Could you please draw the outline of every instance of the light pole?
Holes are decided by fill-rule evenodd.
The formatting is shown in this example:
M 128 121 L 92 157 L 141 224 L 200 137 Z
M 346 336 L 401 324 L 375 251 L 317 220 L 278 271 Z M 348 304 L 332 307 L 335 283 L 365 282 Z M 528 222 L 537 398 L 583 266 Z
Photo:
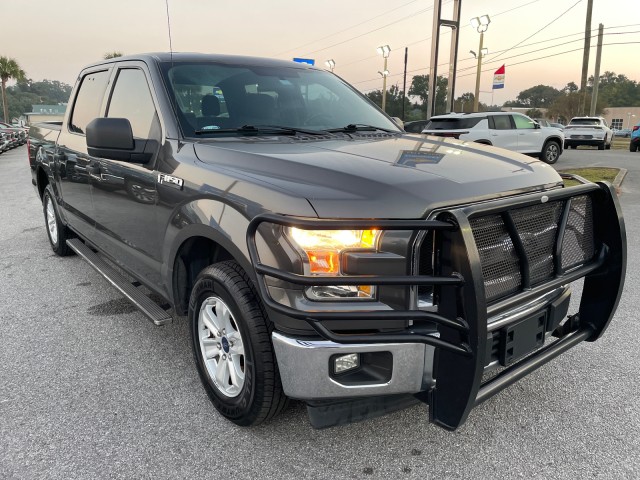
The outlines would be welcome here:
M 631 113 L 632 112 L 628 112 L 627 114 L 628 118 L 627 127 L 629 129 L 631 129 L 630 119 L 633 117 L 637 116 L 636 115 Z
M 383 78 L 382 106 L 381 106 L 383 111 L 385 111 L 386 103 L 386 87 L 387 77 L 389 73 L 387 66 L 388 57 L 390 53 L 390 49 L 389 45 L 384 45 L 377 48 L 377 52 L 382 55 L 384 59 L 384 63 L 383 70 L 378 72 Z
M 333 72 L 336 64 L 334 60 L 332 59 L 330 59 L 326 61 L 325 64 L 330 70 L 332 72 Z
M 474 103 L 474 112 L 478 112 L 479 106 L 480 80 L 482 59 L 483 55 L 483 39 L 484 33 L 487 29 L 490 23 L 490 19 L 489 15 L 483 15 L 481 16 L 472 18 L 470 22 L 472 27 L 476 28 L 480 36 L 480 40 L 477 58 L 477 68 L 475 92 Z

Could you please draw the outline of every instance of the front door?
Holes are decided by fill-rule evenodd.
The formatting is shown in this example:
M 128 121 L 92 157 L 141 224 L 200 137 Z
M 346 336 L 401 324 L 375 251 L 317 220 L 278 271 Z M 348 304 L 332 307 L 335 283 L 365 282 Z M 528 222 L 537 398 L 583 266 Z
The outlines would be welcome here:
M 95 210 L 96 232 L 99 247 L 124 267 L 139 278 L 146 279 L 149 286 L 160 286 L 160 264 L 162 241 L 162 226 L 158 225 L 156 214 L 157 197 L 155 163 L 155 154 L 152 160 L 144 164 L 99 158 L 97 175 L 92 179 Z M 130 121 L 134 138 L 154 141 L 156 146 L 160 145 L 161 127 L 145 71 L 135 62 L 123 63 L 114 75 L 115 80 L 106 111 L 106 117 L 125 118 Z

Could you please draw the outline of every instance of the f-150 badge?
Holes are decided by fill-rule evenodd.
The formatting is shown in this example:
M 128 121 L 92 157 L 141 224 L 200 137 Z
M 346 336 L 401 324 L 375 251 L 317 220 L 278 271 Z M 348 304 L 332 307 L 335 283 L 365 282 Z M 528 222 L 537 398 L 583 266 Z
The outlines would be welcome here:
M 158 174 L 158 183 L 172 187 L 181 190 L 183 186 L 183 179 L 169 175 L 163 174 Z

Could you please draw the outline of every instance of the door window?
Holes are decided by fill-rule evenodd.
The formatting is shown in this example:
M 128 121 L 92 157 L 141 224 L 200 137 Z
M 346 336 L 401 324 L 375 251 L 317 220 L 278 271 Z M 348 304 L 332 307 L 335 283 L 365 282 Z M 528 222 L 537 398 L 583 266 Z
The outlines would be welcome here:
M 130 121 L 134 137 L 145 139 L 152 137 L 152 131 L 156 131 L 159 123 L 150 91 L 144 73 L 138 69 L 122 69 L 118 74 L 108 107 L 107 117 L 114 118 L 125 118 Z
M 509 130 L 513 128 L 510 119 L 510 115 L 494 115 L 492 117 L 494 125 L 493 128 L 497 130 Z
M 531 119 L 522 115 L 513 115 L 513 118 L 515 122 L 517 130 L 518 129 L 535 129 L 535 122 Z
M 77 133 L 84 134 L 86 126 L 92 120 L 100 116 L 100 109 L 108 81 L 110 72 L 106 70 L 104 71 L 89 73 L 83 78 L 78 92 L 70 119 L 69 126 L 69 131 Z

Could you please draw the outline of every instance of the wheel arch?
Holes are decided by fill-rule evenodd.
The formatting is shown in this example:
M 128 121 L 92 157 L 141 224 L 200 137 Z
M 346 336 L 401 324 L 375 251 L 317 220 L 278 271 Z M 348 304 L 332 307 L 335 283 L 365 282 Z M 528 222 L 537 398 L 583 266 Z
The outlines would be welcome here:
M 36 170 L 36 181 L 38 193 L 41 200 L 43 199 L 44 193 L 46 186 L 50 183 L 49 176 L 43 166 L 39 165 Z
M 169 262 L 167 276 L 170 281 L 173 304 L 178 314 L 183 315 L 187 313 L 190 295 L 198 275 L 203 269 L 212 264 L 226 260 L 236 260 L 252 279 L 254 275 L 250 261 L 244 253 L 220 231 L 210 225 L 200 224 L 193 224 L 183 229 L 176 238 Z

